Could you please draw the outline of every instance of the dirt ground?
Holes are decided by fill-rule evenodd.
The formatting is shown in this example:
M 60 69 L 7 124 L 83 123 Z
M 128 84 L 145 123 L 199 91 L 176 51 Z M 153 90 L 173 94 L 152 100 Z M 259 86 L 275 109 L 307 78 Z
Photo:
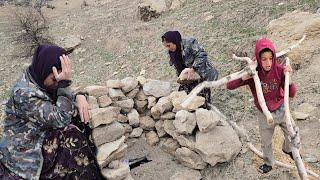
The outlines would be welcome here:
M 129 76 L 138 76 L 142 70 L 146 70 L 145 77 L 169 81 L 175 84 L 176 76 L 173 68 L 169 66 L 167 54 L 161 42 L 161 36 L 166 30 L 176 29 L 180 31 L 184 37 L 195 37 L 205 47 L 210 59 L 219 71 L 222 77 L 241 68 L 241 64 L 230 59 L 232 52 L 246 52 L 252 57 L 254 43 L 258 38 L 267 34 L 266 28 L 270 21 L 276 19 L 289 12 L 299 10 L 315 13 L 320 5 L 319 0 L 264 0 L 239 0 L 217 1 L 205 0 L 201 1 L 193 0 L 187 0 L 184 6 L 176 10 L 167 12 L 158 18 L 147 22 L 139 21 L 137 14 L 137 5 L 140 0 L 87 0 L 88 5 L 84 6 L 83 1 L 73 0 L 55 0 L 51 3 L 57 8 L 51 9 L 44 7 L 42 10 L 49 21 L 49 33 L 52 37 L 60 38 L 72 35 L 83 37 L 80 48 L 71 54 L 74 70 L 74 86 L 83 86 L 95 84 L 105 84 L 107 79 L 119 79 Z M 307 164 L 309 168 L 320 173 L 320 81 L 320 51 L 313 53 L 307 61 L 301 64 L 299 69 L 294 72 L 293 80 L 298 86 L 298 93 L 291 103 L 294 108 L 305 101 L 318 108 L 308 120 L 296 122 L 301 132 L 302 146 L 301 152 L 303 157 L 313 156 L 317 158 L 319 163 Z M 21 57 L 20 48 L 25 45 L 14 41 L 22 30 L 16 25 L 14 12 L 17 8 L 10 5 L 0 6 L 0 102 L 5 101 L 8 97 L 12 83 L 30 63 L 31 57 Z M 242 151 L 232 162 L 220 164 L 214 167 L 209 167 L 202 171 L 202 179 L 296 179 L 297 173 L 281 168 L 276 168 L 271 172 L 265 175 L 260 174 L 257 169 L 263 162 L 244 147 Z M 235 91 L 228 91 L 224 89 L 213 90 L 213 103 L 229 118 L 236 121 L 247 130 L 254 144 L 261 147 L 257 121 L 251 95 L 245 88 Z M 131 144 L 126 157 L 131 158 L 147 155 L 152 161 L 144 164 L 132 170 L 132 175 L 136 180 L 169 179 L 175 172 L 187 168 L 177 163 L 174 158 L 157 147 L 150 147 L 141 139 Z M 281 153 L 281 133 L 278 129 L 275 135 L 274 151 L 277 158 L 289 163 L 293 163 L 288 157 Z M 207 20 L 207 16 L 214 16 L 212 20 Z

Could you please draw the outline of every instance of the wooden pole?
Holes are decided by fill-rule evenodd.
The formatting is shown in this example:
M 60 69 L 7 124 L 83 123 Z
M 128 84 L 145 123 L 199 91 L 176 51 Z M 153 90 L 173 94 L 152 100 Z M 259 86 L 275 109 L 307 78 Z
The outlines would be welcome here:
M 285 72 L 285 76 L 284 99 L 285 113 L 285 117 L 287 129 L 289 133 L 289 137 L 291 149 L 294 160 L 297 167 L 300 178 L 304 180 L 308 179 L 307 173 L 299 152 L 300 144 L 300 137 L 298 128 L 292 124 L 293 120 L 290 112 L 289 103 L 289 88 L 290 74 L 289 72 Z M 290 66 L 290 60 L 287 56 L 286 61 L 286 66 Z
M 259 156 L 257 157 L 263 158 L 263 153 L 261 152 L 252 144 L 250 139 L 247 133 L 244 129 L 239 127 L 235 122 L 228 120 L 226 121 L 231 125 L 238 135 L 243 142 L 244 140 L 246 144 L 252 152 Z M 274 164 L 280 167 L 289 168 L 287 169 L 297 170 L 297 167 L 281 162 L 276 160 Z M 312 176 L 318 179 L 320 179 L 320 175 L 319 175 L 314 172 L 310 170 L 306 169 L 306 172 Z

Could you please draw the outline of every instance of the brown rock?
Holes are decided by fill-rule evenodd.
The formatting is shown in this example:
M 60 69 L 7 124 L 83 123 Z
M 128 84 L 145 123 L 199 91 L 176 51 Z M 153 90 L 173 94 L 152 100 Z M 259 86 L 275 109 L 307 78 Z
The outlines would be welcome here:
M 93 138 L 96 145 L 99 146 L 99 145 L 113 141 L 119 138 L 124 135 L 125 131 L 124 127 L 119 123 L 119 122 L 115 121 L 109 125 L 100 126 L 94 129 L 92 133 Z
M 145 117 L 141 117 L 140 120 L 140 127 L 145 130 L 153 130 L 155 126 L 155 122 L 152 118 L 148 116 L 143 116 Z
M 138 85 L 138 81 L 132 77 L 128 77 L 121 80 L 121 81 L 124 85 L 122 88 L 123 92 L 129 92 L 136 88 Z
M 138 127 L 140 122 L 139 117 L 139 113 L 136 111 L 138 110 L 132 109 L 128 115 L 129 123 L 130 125 L 134 127 Z
M 109 96 L 105 95 L 103 96 L 102 96 L 98 98 L 99 106 L 102 108 L 109 106 L 112 102 L 111 98 Z
M 92 127 L 94 128 L 102 124 L 110 124 L 114 121 L 118 119 L 118 115 L 120 114 L 120 109 L 122 108 L 116 107 L 109 107 L 105 108 L 102 108 L 94 109 L 90 111 L 91 116 L 91 120 L 90 122 Z
M 183 134 L 191 134 L 194 129 L 196 126 L 196 118 L 195 114 L 188 112 L 184 110 L 180 110 L 182 111 L 177 112 L 175 120 L 174 119 L 173 123 L 178 133 Z
M 155 132 L 153 131 L 149 131 L 151 132 L 146 133 L 146 140 L 148 144 L 152 146 L 158 143 L 159 142 L 159 138 Z
M 87 93 L 91 96 L 98 97 L 105 95 L 109 94 L 108 93 L 108 88 L 104 86 L 88 86 L 84 88 L 84 91 L 89 92 Z
M 106 85 L 109 89 L 110 88 L 120 89 L 125 86 L 124 85 L 121 81 L 122 80 L 108 80 L 107 83 L 108 84 Z

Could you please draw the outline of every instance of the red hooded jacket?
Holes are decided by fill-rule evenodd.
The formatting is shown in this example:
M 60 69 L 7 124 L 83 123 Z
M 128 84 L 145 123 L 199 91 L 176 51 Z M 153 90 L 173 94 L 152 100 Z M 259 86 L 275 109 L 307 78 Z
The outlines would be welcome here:
M 284 67 L 280 64 L 277 63 L 276 57 L 276 53 L 275 48 L 272 42 L 266 38 L 261 38 L 263 39 L 258 40 L 256 44 L 255 53 L 256 58 L 258 62 L 257 70 L 261 83 L 264 97 L 268 108 L 270 112 L 273 112 L 279 108 L 283 104 L 284 100 L 284 81 L 285 83 Z M 241 78 L 227 83 L 227 88 L 232 90 L 244 85 L 249 85 L 251 91 L 254 97 L 254 102 L 257 108 L 261 111 L 261 108 L 258 101 L 254 82 L 253 78 L 243 81 Z M 270 71 L 264 71 L 261 64 L 260 52 L 265 49 L 270 49 L 273 54 L 273 59 L 272 66 Z M 294 97 L 296 93 L 296 87 L 293 83 L 289 87 L 289 96 Z

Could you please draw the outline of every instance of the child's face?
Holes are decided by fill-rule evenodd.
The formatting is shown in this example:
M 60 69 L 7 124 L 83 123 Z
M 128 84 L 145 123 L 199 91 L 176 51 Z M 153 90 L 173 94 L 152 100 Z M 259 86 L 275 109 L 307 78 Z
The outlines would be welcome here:
M 271 70 L 273 57 L 272 52 L 268 51 L 261 54 L 261 63 L 262 67 L 265 71 L 269 71 Z

